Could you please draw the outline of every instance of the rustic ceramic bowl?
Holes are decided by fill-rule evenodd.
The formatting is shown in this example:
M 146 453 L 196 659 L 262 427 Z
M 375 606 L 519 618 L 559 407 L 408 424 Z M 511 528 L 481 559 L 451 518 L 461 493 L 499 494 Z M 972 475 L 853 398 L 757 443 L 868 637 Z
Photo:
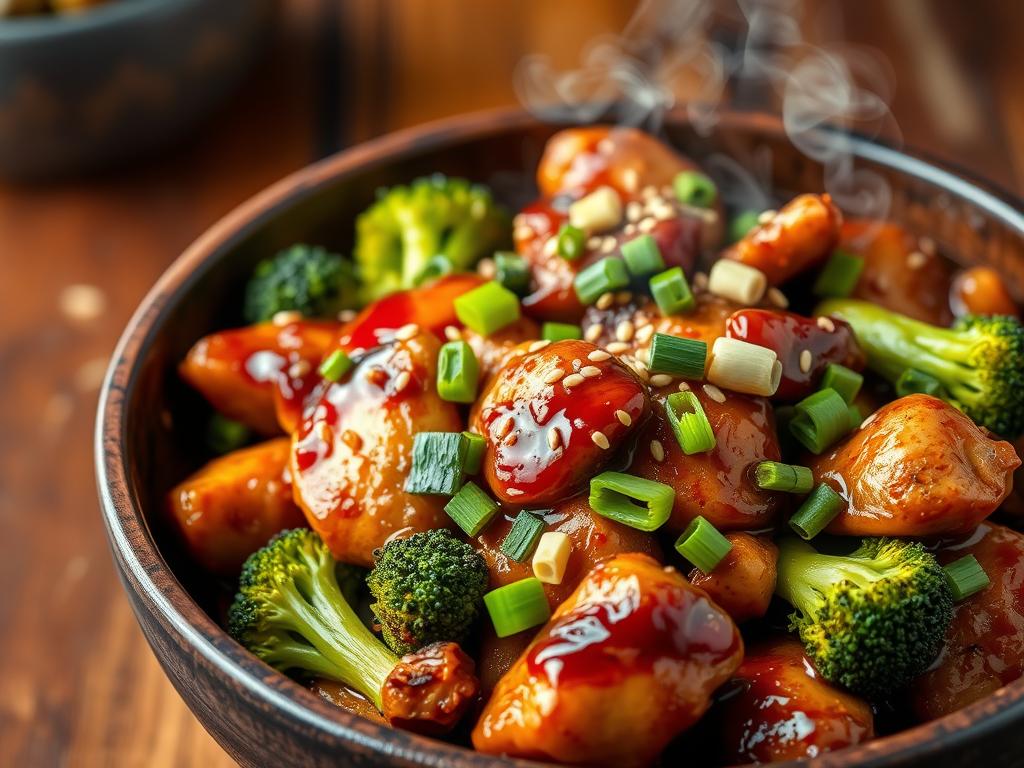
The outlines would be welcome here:
M 389 136 L 330 158 L 289 177 L 237 209 L 205 234 L 167 271 L 141 305 L 121 339 L 104 386 L 98 415 L 96 450 L 99 495 L 116 563 L 141 627 L 169 677 L 196 716 L 223 747 L 243 765 L 312 766 L 362 765 L 474 767 L 528 764 L 478 754 L 458 746 L 379 726 L 331 705 L 249 655 L 217 625 L 224 594 L 188 565 L 165 530 L 160 510 L 166 490 L 203 460 L 197 438 L 207 409 L 175 379 L 175 366 L 191 344 L 210 330 L 240 323 L 239 288 L 256 260 L 300 239 L 346 250 L 350 245 L 353 216 L 371 201 L 375 188 L 438 170 L 490 183 L 509 205 L 521 204 L 532 192 L 531 174 L 546 138 L 555 130 L 518 111 L 502 111 L 457 119 Z M 892 217 L 969 261 L 993 264 L 1005 274 L 1019 298 L 1024 290 L 1024 221 L 1018 201 L 946 169 L 871 142 L 854 140 L 852 146 L 862 164 L 885 176 L 893 190 Z M 821 758 L 820 766 L 917 766 L 937 762 L 959 766 L 1024 765 L 1024 679 L 953 715 Z M 772 149 L 773 184 L 782 197 L 795 190 L 820 189 L 821 169 L 790 147 L 775 119 L 750 115 L 726 116 L 711 138 L 699 138 L 682 122 L 667 121 L 667 138 L 698 159 L 712 150 L 743 158 L 757 148 Z
M 220 102 L 251 62 L 270 23 L 274 0 L 115 0 L 84 13 L 0 19 L 0 175 L 17 179 L 33 179 L 67 173 L 95 170 L 162 145 L 182 135 Z

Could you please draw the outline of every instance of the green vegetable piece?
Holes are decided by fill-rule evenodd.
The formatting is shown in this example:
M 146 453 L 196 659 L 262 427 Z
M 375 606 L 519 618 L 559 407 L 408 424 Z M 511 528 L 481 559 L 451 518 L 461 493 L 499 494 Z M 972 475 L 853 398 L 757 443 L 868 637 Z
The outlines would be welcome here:
M 256 323 L 271 320 L 277 312 L 296 311 L 306 317 L 333 317 L 341 310 L 356 306 L 358 300 L 356 279 L 352 265 L 342 257 L 323 248 L 304 245 L 295 245 L 258 264 L 245 289 L 244 316 L 247 322 Z
M 549 619 L 551 614 L 549 605 L 542 583 L 537 579 L 532 577 L 494 589 L 484 596 L 484 601 L 498 637 L 504 638 L 544 623 Z
M 588 266 L 577 274 L 574 281 L 575 291 L 581 303 L 585 305 L 593 304 L 599 297 L 605 293 L 617 290 L 629 286 L 629 276 L 624 261 L 618 258 L 608 257 Z
M 773 461 L 761 461 L 755 468 L 754 473 L 755 483 L 760 489 L 779 491 L 797 494 L 805 494 L 811 491 L 813 487 L 813 474 L 809 468 L 805 466 L 786 464 Z
M 756 211 L 744 211 L 739 213 L 731 219 L 729 224 L 728 237 L 731 244 L 739 241 L 759 225 L 759 218 L 760 214 Z
M 702 516 L 697 515 L 688 525 L 681 536 L 676 541 L 675 548 L 678 552 L 704 574 L 710 574 L 728 554 L 732 548 L 732 543 Z
M 943 567 L 952 593 L 953 599 L 958 602 L 986 589 L 990 586 L 991 582 L 988 576 L 974 555 L 967 555 Z
M 471 403 L 475 400 L 479 378 L 479 365 L 472 348 L 464 341 L 453 341 L 443 345 L 439 351 L 437 379 L 437 392 L 442 399 L 450 402 Z
M 789 424 L 789 431 L 806 449 L 819 455 L 851 430 L 849 409 L 846 402 L 834 389 L 821 389 L 795 405 L 796 414 Z
M 520 296 L 528 291 L 531 277 L 529 265 L 526 260 L 513 252 L 497 252 L 494 257 L 497 281 L 510 291 Z
M 825 265 L 813 287 L 813 293 L 818 296 L 839 298 L 848 296 L 854 290 L 864 266 L 863 258 L 840 250 L 836 250 Z
M 845 502 L 831 487 L 825 484 L 819 484 L 806 499 L 789 521 L 790 526 L 802 539 L 809 540 L 818 535 L 843 509 Z
M 930 375 L 908 367 L 895 381 L 894 388 L 897 396 L 902 397 L 912 394 L 921 393 L 948 400 L 949 396 L 939 380 Z
M 218 413 L 214 413 L 208 422 L 206 438 L 207 445 L 215 454 L 222 455 L 234 451 L 244 446 L 252 437 L 250 430 L 244 424 L 227 418 Z
M 661 527 L 670 517 L 676 491 L 668 485 L 618 472 L 603 472 L 590 480 L 589 504 L 595 513 L 642 531 L 653 531 Z
M 663 315 L 678 314 L 688 312 L 694 309 L 696 302 L 689 285 L 681 268 L 674 267 L 651 278 L 649 283 L 652 296 Z
M 414 435 L 412 466 L 406 481 L 405 491 L 414 494 L 432 494 L 453 495 L 460 489 L 463 479 L 463 470 L 468 450 L 468 441 L 462 433 L 422 432 Z
M 853 402 L 860 390 L 864 380 L 862 375 L 842 365 L 831 363 L 827 366 L 820 383 L 820 389 L 826 389 L 830 388 L 836 391 L 848 405 Z
M 341 380 L 345 375 L 353 366 L 353 362 L 349 356 L 342 350 L 338 349 L 331 352 L 319 367 L 318 372 L 323 378 L 335 383 Z
M 542 327 L 542 339 L 551 341 L 570 340 L 582 339 L 582 329 L 577 325 L 553 322 L 545 322 Z
M 478 474 L 482 466 L 482 462 L 486 447 L 486 438 L 478 434 L 466 431 L 462 433 L 467 442 L 467 449 L 463 468 L 466 475 L 474 475 Z
M 619 250 L 630 274 L 636 277 L 644 276 L 663 271 L 665 266 L 660 250 L 654 238 L 649 234 L 644 234 L 624 243 Z
M 710 451 L 715 447 L 716 441 L 714 433 L 701 404 L 691 390 L 669 395 L 665 401 L 665 409 L 669 424 L 683 452 L 688 455 Z
M 420 273 L 414 280 L 414 286 L 417 287 L 426 284 L 455 271 L 455 267 L 451 260 L 445 255 L 439 254 L 430 258 Z
M 460 528 L 469 536 L 476 537 L 492 519 L 499 509 L 499 505 L 483 491 L 473 481 L 467 481 L 456 495 L 445 505 L 445 511 Z
M 686 205 L 702 208 L 710 208 L 715 204 L 718 194 L 717 187 L 709 177 L 697 171 L 684 171 L 676 175 L 673 181 L 673 187 L 677 200 Z
M 501 545 L 501 551 L 511 559 L 517 562 L 523 562 L 528 559 L 533 552 L 544 529 L 544 523 L 535 513 L 524 510 L 518 513 L 509 532 Z
M 556 246 L 556 251 L 560 257 L 569 261 L 576 261 L 582 256 L 585 250 L 586 233 L 583 230 L 570 224 L 566 223 L 561 226 L 557 235 Z
M 671 374 L 687 379 L 703 379 L 707 353 L 707 343 L 700 340 L 678 337 L 657 332 L 653 337 L 650 350 L 650 372 Z
M 487 336 L 520 319 L 520 307 L 518 297 L 499 283 L 492 280 L 458 297 L 453 302 L 456 315 L 463 324 L 480 334 Z

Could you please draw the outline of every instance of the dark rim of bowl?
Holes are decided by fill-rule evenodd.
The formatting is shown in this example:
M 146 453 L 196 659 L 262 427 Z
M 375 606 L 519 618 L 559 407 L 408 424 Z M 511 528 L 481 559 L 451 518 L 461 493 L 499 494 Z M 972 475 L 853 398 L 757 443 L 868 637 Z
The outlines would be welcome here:
M 98 487 L 104 520 L 116 559 L 140 587 L 151 607 L 212 665 L 268 706 L 284 711 L 295 720 L 341 740 L 419 765 L 465 764 L 519 766 L 539 764 L 482 754 L 456 745 L 375 724 L 325 702 L 296 682 L 276 687 L 265 682 L 269 669 L 232 640 L 189 596 L 165 562 L 141 512 L 126 460 L 127 428 L 121 416 L 137 382 L 137 363 L 146 355 L 169 310 L 203 275 L 207 266 L 238 243 L 248 232 L 307 196 L 370 163 L 392 162 L 434 147 L 539 124 L 536 118 L 518 108 L 504 108 L 445 119 L 391 134 L 346 150 L 291 174 L 239 206 L 204 233 L 163 274 L 138 307 L 118 343 L 101 389 L 94 444 Z M 896 764 L 912 758 L 934 757 L 966 739 L 982 739 L 1024 717 L 1024 678 L 950 715 L 860 745 L 828 754 L 830 766 Z M 939 163 L 854 134 L 850 144 L 855 155 L 941 187 L 985 210 L 1024 237 L 1024 205 L 1019 198 L 948 163 Z M 776 135 L 783 133 L 780 122 L 772 116 L 750 113 L 734 113 L 722 116 L 722 125 Z M 143 545 L 132 547 L 132 537 Z
M 43 41 L 51 42 L 55 38 L 90 33 L 98 29 L 136 20 L 156 11 L 178 11 L 183 4 L 183 0 L 110 0 L 102 5 L 82 11 L 45 15 L 27 15 L 0 19 L 0 44 L 16 41 L 20 42 Z M 193 4 L 202 5 L 206 0 L 190 0 Z

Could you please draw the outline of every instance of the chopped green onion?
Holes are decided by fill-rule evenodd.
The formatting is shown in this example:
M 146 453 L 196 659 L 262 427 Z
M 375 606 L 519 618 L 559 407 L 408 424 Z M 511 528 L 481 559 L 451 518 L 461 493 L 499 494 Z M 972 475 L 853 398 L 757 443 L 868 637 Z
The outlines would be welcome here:
M 583 255 L 585 248 L 586 234 L 582 229 L 566 222 L 561 227 L 557 235 L 557 252 L 560 257 L 569 261 L 576 261 Z
M 897 396 L 902 397 L 917 393 L 921 393 L 943 398 L 946 394 L 945 389 L 939 380 L 928 374 L 908 367 L 899 377 L 894 386 Z
M 211 417 L 207 427 L 206 440 L 208 447 L 218 455 L 228 453 L 244 446 L 250 438 L 251 434 L 249 428 L 239 422 L 227 418 L 218 413 L 214 413 Z
M 444 344 L 439 351 L 437 377 L 437 390 L 440 397 L 448 402 L 470 403 L 475 400 L 479 378 L 479 366 L 475 355 L 469 344 L 464 341 L 452 341 Z
M 414 285 L 417 286 L 445 275 L 449 274 L 454 271 L 454 264 L 448 256 L 441 254 L 437 254 L 429 259 L 424 267 L 414 280 Z
M 496 281 L 491 281 L 453 299 L 453 303 L 456 315 L 463 324 L 482 335 L 488 335 L 518 320 L 520 316 L 519 298 L 513 293 Z
M 665 401 L 665 408 L 669 423 L 683 452 L 687 455 L 709 451 L 715 447 L 716 441 L 714 433 L 701 404 L 691 390 L 672 394 Z
M 464 460 L 463 467 L 465 474 L 472 475 L 478 474 L 482 466 L 483 457 L 486 447 L 486 439 L 481 435 L 471 432 L 465 431 L 461 433 L 467 442 L 467 448 Z
M 656 333 L 650 346 L 650 370 L 655 373 L 664 373 L 676 375 L 688 379 L 703 379 L 707 353 L 707 345 L 704 341 Z
M 859 408 L 859 407 L 854 404 L 850 404 L 848 408 L 850 431 L 858 429 L 863 420 L 863 417 Z
M 438 494 L 451 495 L 456 493 L 462 484 L 466 454 L 468 450 L 468 442 L 461 432 L 421 432 L 414 435 L 412 455 L 412 467 L 407 478 L 405 488 L 406 492 L 414 494 Z
M 969 554 L 945 566 L 944 570 L 955 600 L 960 601 L 987 588 L 991 583 L 988 576 L 974 555 Z
M 675 489 L 665 484 L 617 472 L 604 472 L 591 479 L 590 486 L 589 504 L 593 511 L 605 517 L 643 531 L 654 531 L 667 521 L 671 513 L 675 497 Z
M 577 325 L 553 322 L 545 322 L 542 327 L 542 339 L 551 341 L 570 340 L 582 339 L 582 329 Z
M 855 287 L 864 265 L 864 258 L 839 250 L 835 250 L 832 255 L 820 273 L 813 287 L 814 294 L 818 296 L 840 298 L 848 296 Z
M 830 388 L 835 390 L 844 400 L 848 404 L 852 403 L 859 392 L 864 380 L 862 375 L 844 366 L 829 362 L 820 382 L 820 389 Z
M 771 461 L 761 461 L 755 468 L 754 475 L 755 483 L 760 489 L 780 491 L 797 494 L 805 494 L 811 491 L 813 484 L 813 474 L 808 467 Z
M 716 201 L 718 192 L 714 183 L 708 176 L 696 171 L 683 171 L 675 176 L 673 183 L 673 188 L 678 201 L 686 205 L 703 208 L 711 208 Z
M 662 314 L 667 315 L 676 314 L 691 311 L 695 306 L 695 299 L 681 267 L 674 267 L 651 278 L 649 285 L 652 295 Z
M 542 583 L 537 578 L 531 577 L 497 588 L 485 594 L 483 599 L 498 637 L 504 638 L 544 623 L 550 618 L 551 610 Z
M 509 532 L 502 543 L 500 548 L 502 553 L 517 562 L 523 562 L 530 557 L 544 529 L 544 522 L 533 513 L 523 510 L 518 513 Z
M 732 549 L 733 544 L 702 516 L 697 516 L 689 524 L 675 544 L 675 549 L 685 558 L 702 572 L 707 575 L 713 571 Z
M 607 257 L 589 266 L 578 273 L 574 281 L 574 287 L 580 302 L 586 305 L 594 303 L 599 297 L 605 293 L 627 287 L 629 283 L 629 277 L 624 260 L 617 258 Z
M 843 508 L 844 504 L 842 497 L 826 484 L 820 484 L 812 492 L 789 520 L 790 527 L 803 539 L 810 540 L 826 528 L 829 524 Z
M 796 414 L 789 424 L 790 433 L 806 448 L 816 454 L 820 454 L 826 449 L 850 431 L 848 403 L 833 389 L 821 389 L 795 405 Z
M 496 279 L 507 289 L 518 295 L 528 292 L 530 280 L 530 268 L 525 259 L 512 252 L 497 252 L 494 257 L 496 273 Z
M 353 362 L 346 353 L 345 351 L 339 349 L 333 351 L 320 365 L 318 371 L 323 378 L 333 382 L 337 382 L 351 369 Z
M 621 254 L 630 273 L 634 276 L 642 276 L 665 270 L 665 265 L 660 250 L 654 238 L 649 234 L 643 234 L 623 244 L 620 249 Z
M 476 536 L 493 518 L 500 506 L 483 491 L 473 481 L 467 481 L 458 492 L 444 507 L 446 514 L 470 537 Z
M 729 224 L 729 241 L 734 243 L 742 239 L 759 224 L 759 213 L 755 211 L 744 211 L 733 217 Z

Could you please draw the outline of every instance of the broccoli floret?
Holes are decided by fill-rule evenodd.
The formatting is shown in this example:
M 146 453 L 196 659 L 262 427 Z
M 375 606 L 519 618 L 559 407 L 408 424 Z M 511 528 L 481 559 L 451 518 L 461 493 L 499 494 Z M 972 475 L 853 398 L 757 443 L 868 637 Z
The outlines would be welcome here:
M 340 310 L 355 306 L 358 296 L 354 268 L 348 260 L 321 247 L 295 245 L 257 264 L 246 288 L 244 314 L 247 321 L 254 323 L 270 320 L 278 311 L 297 311 L 307 317 L 328 317 L 336 315 Z
M 441 529 L 418 533 L 404 540 L 394 540 L 384 546 L 366 582 L 376 601 L 371 607 L 380 624 L 383 639 L 392 650 L 402 654 L 436 641 L 462 642 L 477 616 L 480 602 L 488 584 L 488 571 L 485 561 L 471 546 L 456 538 L 447 530 Z
M 938 380 L 948 394 L 945 399 L 979 424 L 1005 437 L 1013 438 L 1024 432 L 1024 326 L 1015 318 L 1007 316 L 969 316 L 959 319 L 951 329 L 933 326 L 887 310 L 871 303 L 845 299 L 824 301 L 817 309 L 817 314 L 834 316 L 849 322 L 868 357 L 869 367 L 893 383 L 909 368 L 928 374 Z
M 407 186 L 398 186 L 378 191 L 378 200 L 357 218 L 354 257 L 363 287 L 365 301 L 371 301 L 394 291 L 415 287 L 424 273 L 430 274 L 432 259 L 437 256 L 445 257 L 454 271 L 469 269 L 482 257 L 508 244 L 510 237 L 510 216 L 493 199 L 488 188 L 461 179 L 436 175 L 416 180 Z
M 925 670 L 939 653 L 952 618 L 953 597 L 941 565 L 919 544 L 891 538 L 865 539 L 854 553 L 844 556 L 821 554 L 799 539 L 788 537 L 779 542 L 777 593 L 797 609 L 791 616 L 791 629 L 796 630 L 822 677 L 869 697 L 879 697 L 903 685 Z
M 228 629 L 231 635 L 255 655 L 280 671 L 323 677 L 341 682 L 364 695 L 380 709 L 382 704 L 381 689 L 398 660 L 359 619 L 344 595 L 357 576 L 336 562 L 318 535 L 307 529 L 295 529 L 281 533 L 247 559 L 241 573 L 239 591 L 228 613 Z

